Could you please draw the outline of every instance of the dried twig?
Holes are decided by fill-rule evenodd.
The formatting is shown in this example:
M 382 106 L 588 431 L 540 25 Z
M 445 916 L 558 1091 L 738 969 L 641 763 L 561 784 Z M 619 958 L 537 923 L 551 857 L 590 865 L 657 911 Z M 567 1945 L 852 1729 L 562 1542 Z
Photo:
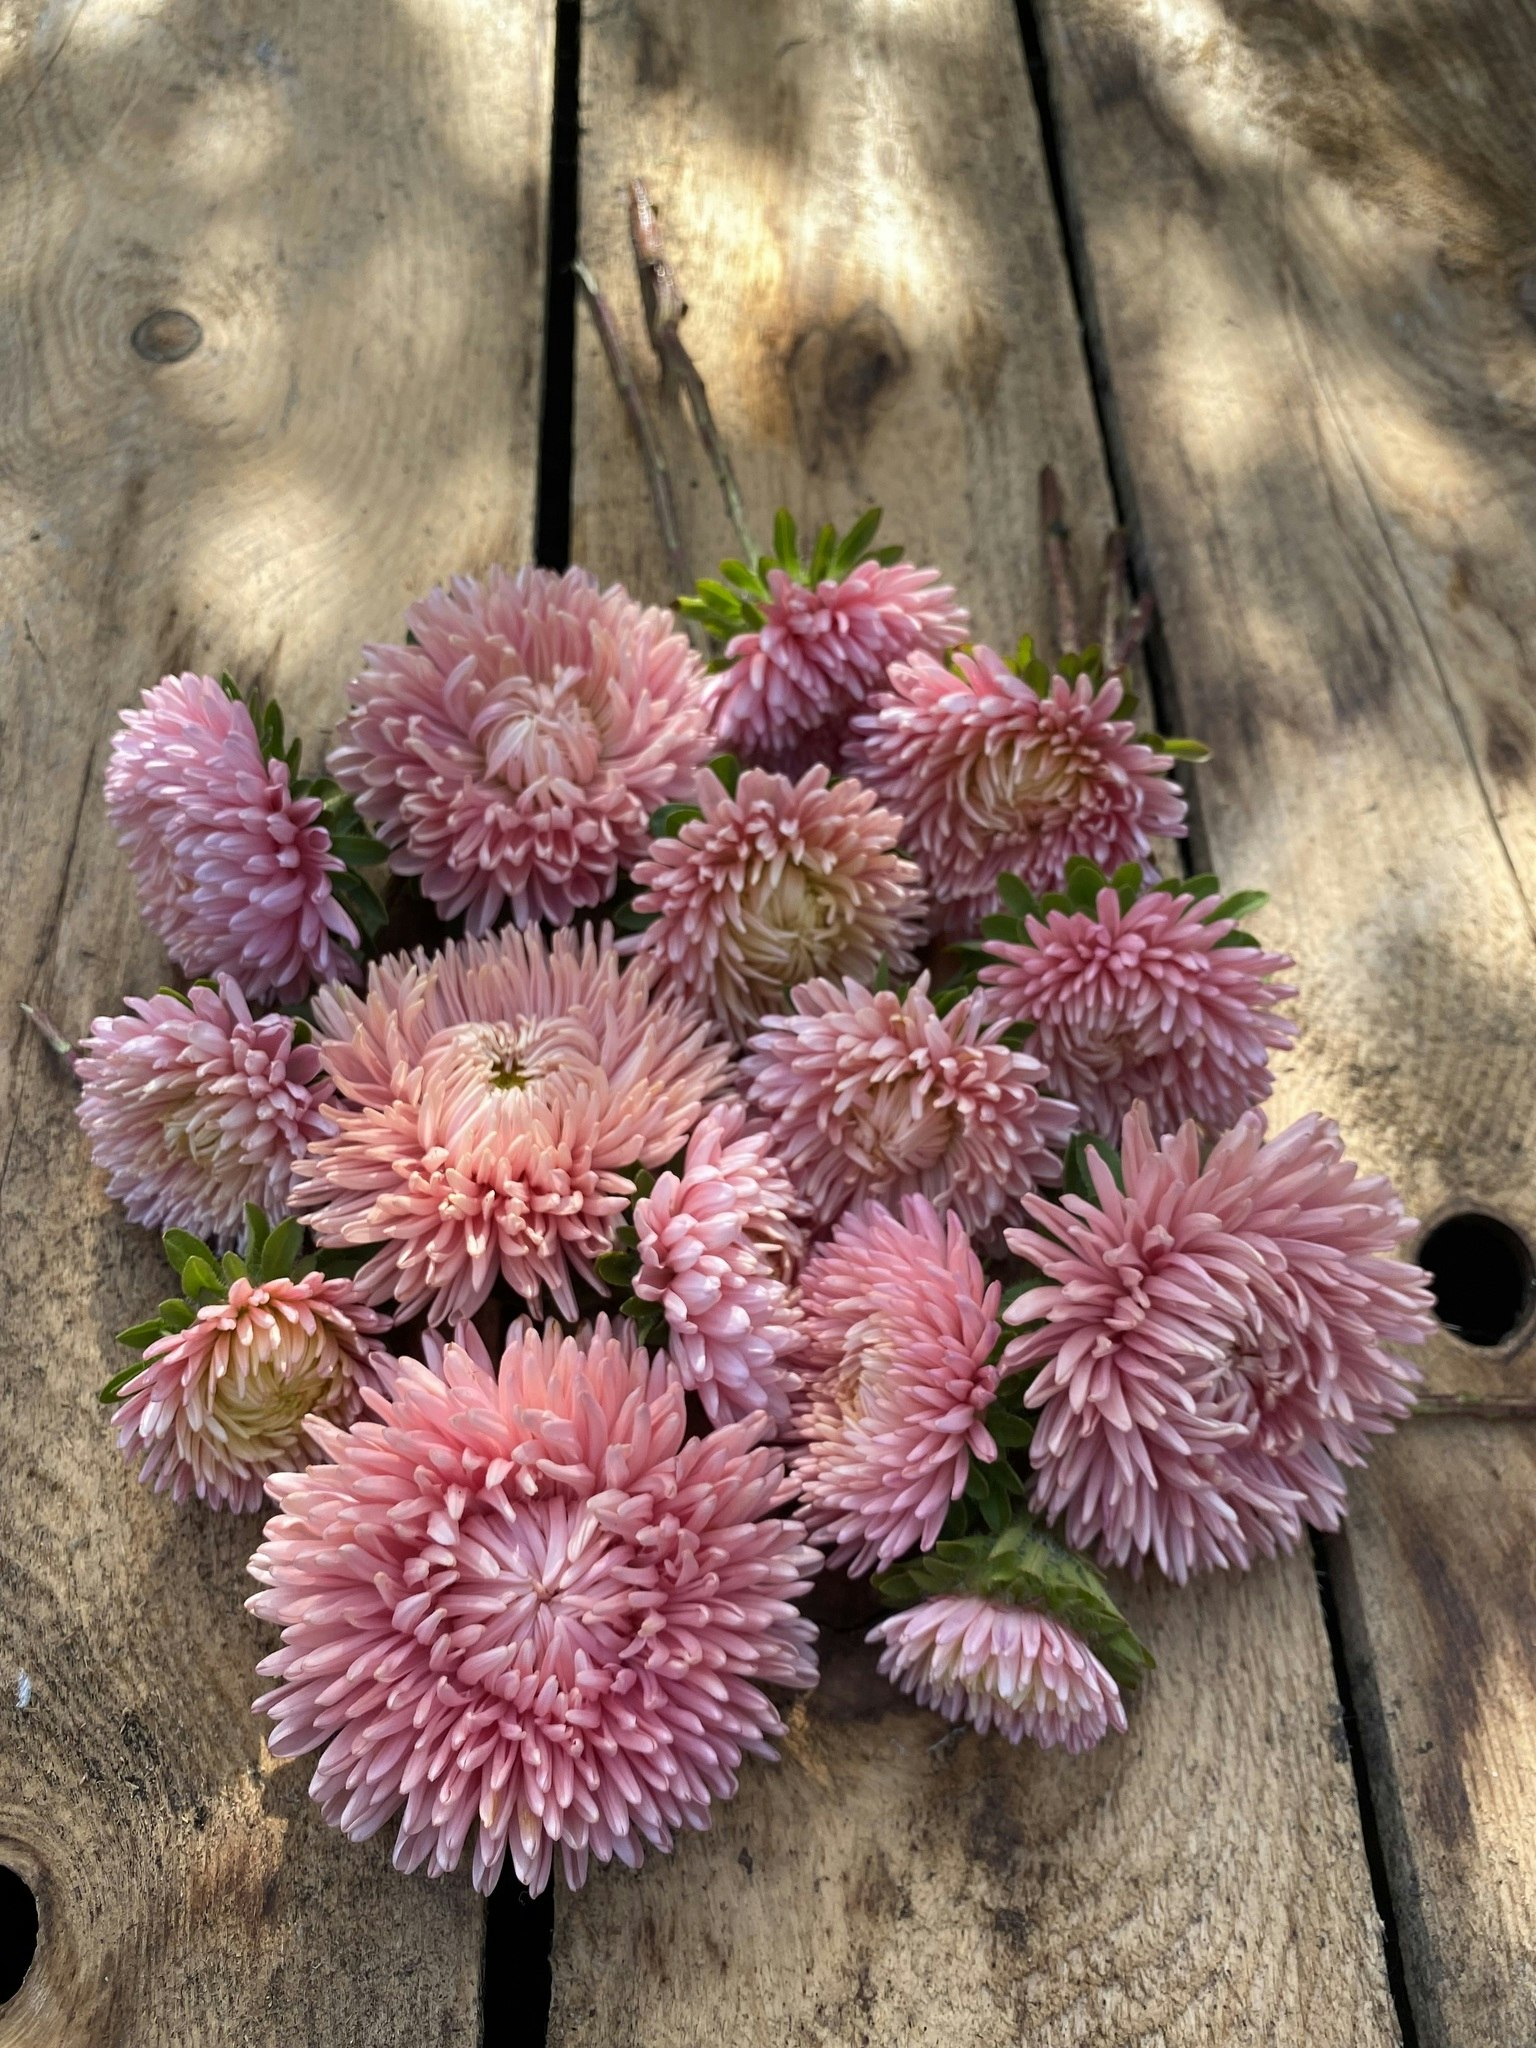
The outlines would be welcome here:
M 631 180 L 629 215 L 630 233 L 650 341 L 665 375 L 675 377 L 684 395 L 698 436 L 709 458 L 743 557 L 753 563 L 759 555 L 747 524 L 743 499 L 724 443 L 710 409 L 704 383 L 678 331 L 687 308 L 662 244 L 659 222 L 642 179 Z
M 1060 483 L 1054 468 L 1047 464 L 1040 473 L 1039 488 L 1040 519 L 1053 612 L 1055 651 L 1059 653 L 1080 651 L 1081 646 L 1070 560 L 1070 530 L 1065 521 Z
M 74 1052 L 74 1045 L 59 1029 L 44 1010 L 27 1002 L 21 1002 L 19 1006 L 25 1018 L 53 1052 L 64 1059 L 71 1059 Z
M 1475 1420 L 1536 1419 L 1536 1396 L 1524 1394 L 1486 1395 L 1424 1392 L 1419 1394 L 1413 1412 L 1415 1416 L 1458 1416 Z
M 624 405 L 641 450 L 656 519 L 667 557 L 674 596 L 692 589 L 693 583 L 682 538 L 666 455 L 635 378 L 616 319 L 587 264 L 578 256 L 571 267 L 586 299 L 616 387 Z

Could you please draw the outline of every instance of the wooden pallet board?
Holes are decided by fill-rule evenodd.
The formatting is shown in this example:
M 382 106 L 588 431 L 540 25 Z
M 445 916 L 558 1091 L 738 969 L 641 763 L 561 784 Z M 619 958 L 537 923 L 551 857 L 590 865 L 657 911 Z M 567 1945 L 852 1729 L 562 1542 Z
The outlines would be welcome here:
M 1045 43 L 1072 226 L 1113 402 L 1117 457 L 1163 617 L 1168 662 L 1183 719 L 1216 749 L 1202 788 L 1209 844 L 1225 878 L 1274 890 L 1266 924 L 1299 954 L 1305 1035 L 1280 1088 L 1280 1114 L 1318 1104 L 1338 1116 L 1360 1159 L 1391 1172 L 1421 1216 L 1485 1207 L 1536 1236 L 1532 799 L 1536 799 L 1531 332 L 1536 294 L 1529 239 L 1536 152 L 1505 115 L 1536 78 L 1532 9 L 1495 0 L 1291 9 L 1194 10 L 1161 0 L 1049 0 Z M 1530 1558 L 1536 1543 L 1536 1436 L 1531 1425 L 1416 1421 L 1354 1489 L 1355 1516 L 1333 1550 L 1418 2038 L 1429 2048 L 1536 2036 L 1536 1643 Z M 1440 1391 L 1530 1393 L 1536 1385 L 1528 1340 L 1480 1351 L 1446 1335 L 1431 1349 L 1430 1383 Z
M 273 1767 L 249 1709 L 269 1632 L 241 1612 L 258 1522 L 177 1509 L 141 1490 L 116 1454 L 94 1392 L 117 1362 L 111 1335 L 166 1291 L 152 1243 L 110 1211 L 75 1124 L 66 1077 L 18 1016 L 22 998 L 45 1005 L 69 1033 L 163 978 L 101 811 L 101 771 L 116 711 L 165 670 L 227 668 L 271 685 L 308 730 L 337 712 L 362 639 L 397 633 L 403 604 L 446 572 L 530 551 L 534 505 L 554 9 L 540 0 L 369 5 L 137 3 L 0 8 L 0 392 L 0 836 L 8 856 L 0 922 L 0 1443 L 0 1859 L 31 1883 L 42 1912 L 37 1962 L 0 2019 L 5 2048 L 185 2048 L 191 2041 L 369 2047 L 478 2039 L 482 1912 L 465 1880 L 436 1885 L 392 1873 L 385 1840 L 355 1849 L 325 1827 L 307 1798 L 308 1764 Z
M 1092 2042 L 1386 2044 L 1395 2038 L 1335 1689 L 1309 1562 L 1304 1557 L 1238 1581 L 1130 1596 L 1163 1661 L 1125 1740 L 1077 1762 L 959 1737 L 891 1694 L 855 1637 L 827 1641 L 827 1683 L 794 1712 L 781 1766 L 754 1768 L 713 1829 L 640 1873 L 597 1872 L 579 1897 L 557 1903 L 550 2042 L 559 2048 L 671 2048 L 713 2039 L 743 2044 Z M 973 599 L 981 632 L 1006 640 L 1044 615 L 1034 489 L 1042 461 L 1060 466 L 1088 531 L 1111 510 L 1095 416 L 1014 14 L 1002 0 L 939 0 L 918 10 L 886 0 L 791 0 L 746 12 L 691 0 L 592 1 L 583 14 L 581 242 L 624 324 L 638 369 L 652 383 L 624 237 L 624 181 L 647 175 L 692 312 L 688 332 L 760 528 L 781 501 L 811 521 L 883 502 L 892 534 L 949 570 Z M 572 552 L 653 598 L 669 596 L 637 454 L 589 327 L 577 347 Z M 707 473 L 669 400 L 662 415 L 695 571 L 732 547 Z

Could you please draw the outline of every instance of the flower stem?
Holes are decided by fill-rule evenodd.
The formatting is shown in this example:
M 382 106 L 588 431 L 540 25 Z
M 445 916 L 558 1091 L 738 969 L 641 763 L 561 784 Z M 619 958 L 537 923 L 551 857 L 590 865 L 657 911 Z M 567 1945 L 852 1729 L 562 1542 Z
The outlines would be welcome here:
M 571 267 L 588 305 L 616 387 L 640 446 L 655 515 L 666 554 L 674 596 L 690 590 L 693 584 L 680 529 L 666 455 L 636 380 L 614 314 L 586 263 L 578 255 Z
M 680 336 L 679 327 L 687 307 L 663 247 L 658 219 L 642 179 L 630 182 L 629 226 L 650 342 L 664 373 L 675 377 L 685 397 L 697 433 L 711 464 L 734 532 L 746 562 L 756 562 L 759 553 L 748 528 L 743 500 L 730 459 L 709 405 L 705 384 Z
M 51 1050 L 57 1055 L 67 1060 L 73 1058 L 74 1044 L 64 1036 L 45 1011 L 27 1002 L 21 1002 L 19 1006 L 24 1016 Z
M 1071 567 L 1071 534 L 1065 520 L 1060 483 L 1054 468 L 1047 464 L 1040 473 L 1039 488 L 1040 519 L 1052 605 L 1055 648 L 1058 653 L 1081 651 L 1081 645 Z

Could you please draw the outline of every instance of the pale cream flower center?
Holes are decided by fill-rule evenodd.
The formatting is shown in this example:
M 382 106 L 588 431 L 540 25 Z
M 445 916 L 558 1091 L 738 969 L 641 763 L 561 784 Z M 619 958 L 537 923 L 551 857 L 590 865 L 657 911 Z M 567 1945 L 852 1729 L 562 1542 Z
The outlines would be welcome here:
M 489 692 L 474 721 L 471 736 L 481 748 L 487 774 L 501 780 L 515 795 L 547 783 L 569 782 L 583 787 L 595 777 L 603 758 L 603 736 L 586 694 L 587 677 L 582 669 L 564 667 L 551 678 L 536 679 L 519 674 L 502 680 Z

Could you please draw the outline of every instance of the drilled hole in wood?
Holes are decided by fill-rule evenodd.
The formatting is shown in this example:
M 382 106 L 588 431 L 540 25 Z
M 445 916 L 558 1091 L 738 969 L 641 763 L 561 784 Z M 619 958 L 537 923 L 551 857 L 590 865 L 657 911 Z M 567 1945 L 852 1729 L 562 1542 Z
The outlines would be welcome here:
M 36 1901 L 28 1885 L 14 1870 L 0 1864 L 0 2007 L 11 2000 L 20 1989 L 36 1952 L 39 1922 Z
M 1523 1237 L 1500 1219 L 1479 1211 L 1450 1216 L 1431 1228 L 1418 1253 L 1419 1262 L 1432 1276 L 1437 1316 L 1448 1329 L 1466 1341 L 1481 1346 L 1496 1346 L 1511 1337 L 1527 1319 L 1536 1293 L 1536 1264 Z

